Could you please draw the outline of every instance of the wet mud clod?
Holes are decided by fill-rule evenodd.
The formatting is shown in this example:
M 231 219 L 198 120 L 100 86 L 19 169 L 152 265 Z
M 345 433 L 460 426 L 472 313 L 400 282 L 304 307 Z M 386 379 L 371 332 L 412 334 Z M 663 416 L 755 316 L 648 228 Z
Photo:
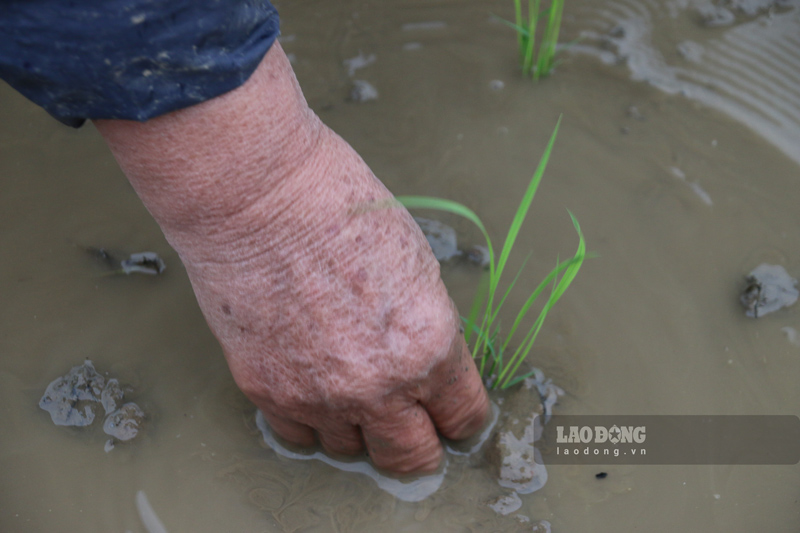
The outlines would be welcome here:
M 792 305 L 796 302 L 800 293 L 796 288 L 797 280 L 790 276 L 783 266 L 762 263 L 753 270 L 746 278 L 747 285 L 740 296 L 740 302 L 745 308 L 745 315 L 752 318 L 760 318 L 767 314 Z
M 120 441 L 129 441 L 136 437 L 145 417 L 144 413 L 137 404 L 130 402 L 120 405 L 124 398 L 124 393 L 117 379 L 109 379 L 97 372 L 92 362 L 88 359 L 81 365 L 75 366 L 65 375 L 56 379 L 49 384 L 39 403 L 40 408 L 48 412 L 55 425 L 81 427 L 90 426 L 95 420 L 99 403 L 105 414 L 103 429 L 106 434 Z M 114 448 L 113 440 L 105 443 L 106 452 Z

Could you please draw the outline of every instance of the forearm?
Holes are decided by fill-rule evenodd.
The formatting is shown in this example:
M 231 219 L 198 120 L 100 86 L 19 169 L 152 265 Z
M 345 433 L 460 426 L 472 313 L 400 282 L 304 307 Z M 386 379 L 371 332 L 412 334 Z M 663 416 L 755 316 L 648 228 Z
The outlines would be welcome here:
M 245 233 L 255 228 L 240 225 L 245 217 L 259 218 L 263 224 L 279 216 L 294 202 L 307 200 L 314 187 L 315 161 L 324 144 L 332 142 L 333 135 L 308 108 L 287 59 L 277 42 L 251 77 L 243 86 L 209 101 L 144 122 L 113 120 L 98 120 L 94 123 L 109 145 L 126 175 L 173 245 L 180 251 L 197 238 L 218 243 L 229 243 L 246 237 Z M 270 210 L 269 217 L 252 217 L 252 210 Z
M 445 354 L 455 325 L 436 262 L 418 228 L 404 209 L 386 209 L 360 214 L 357 207 L 391 196 L 360 157 L 308 109 L 283 51 L 276 44 L 245 86 L 205 103 L 141 123 L 126 121 L 97 121 L 97 125 L 143 201 L 183 259 L 205 314 L 222 343 L 242 343 L 240 328 L 253 328 L 236 321 L 237 314 L 268 308 L 271 300 L 327 309 L 324 316 L 310 316 L 299 309 L 275 308 L 259 327 L 279 326 L 294 333 L 285 337 L 301 344 L 310 340 L 303 328 L 352 331 L 353 309 L 364 309 L 375 335 L 329 341 L 344 351 L 359 352 L 362 345 L 380 346 L 381 335 L 396 334 L 397 326 L 427 337 L 434 350 Z M 396 374 L 389 359 L 362 371 L 386 377 Z M 257 293 L 236 295 L 242 279 L 259 288 Z M 298 324 L 283 323 L 283 316 L 292 316 Z M 375 376 L 371 383 L 378 388 L 384 379 Z M 406 323 L 392 324 L 400 315 Z M 423 332 L 436 322 L 436 331 Z
M 88 117 L 123 117 L 135 120 L 95 120 L 95 125 L 109 145 L 127 177 L 183 261 L 203 313 L 221 345 L 236 383 L 264 414 L 276 432 L 289 441 L 305 445 L 318 439 L 329 452 L 354 454 L 366 447 L 376 465 L 400 472 L 435 469 L 442 453 L 436 429 L 449 438 L 461 438 L 477 431 L 488 413 L 488 399 L 458 327 L 458 315 L 439 276 L 439 266 L 418 226 L 404 208 L 360 209 L 392 196 L 349 145 L 323 124 L 306 104 L 285 54 L 277 42 L 277 14 L 267 1 L 204 5 L 142 2 L 143 15 L 119 18 L 113 4 L 102 4 L 107 18 L 96 19 L 97 31 L 106 30 L 93 46 L 81 47 L 84 15 L 72 13 L 72 31 L 56 32 L 56 41 L 77 46 L 51 64 L 55 84 L 62 70 L 83 74 L 81 61 L 96 60 L 98 85 L 82 74 L 71 77 L 59 93 L 70 98 L 50 98 L 49 90 L 32 91 L 55 117 L 73 125 Z M 140 57 L 142 45 L 161 70 L 155 74 Z M 220 21 L 194 36 L 198 19 Z M 188 24 L 158 24 L 183 14 Z M 13 38 L 26 43 L 29 35 L 17 30 Z M 30 79 L 23 65 L 15 71 L 26 81 Z M 63 61 L 77 59 L 72 69 L 62 68 Z M 129 78 L 120 80 L 118 71 L 124 66 Z M 90 95 L 80 102 L 71 96 L 78 93 Z M 15 61 L 24 65 L 25 57 L 12 54 Z M 256 60 L 271 46 L 254 72 Z

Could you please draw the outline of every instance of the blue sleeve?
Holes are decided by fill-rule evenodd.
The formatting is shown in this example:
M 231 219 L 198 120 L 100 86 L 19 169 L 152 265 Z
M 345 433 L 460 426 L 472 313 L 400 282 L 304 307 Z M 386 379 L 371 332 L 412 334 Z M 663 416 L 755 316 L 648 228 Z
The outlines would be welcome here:
M 213 98 L 244 84 L 279 34 L 278 12 L 265 0 L 1 0 L 0 5 L 0 77 L 63 123 L 77 127 L 87 119 L 124 119 L 141 121 Z

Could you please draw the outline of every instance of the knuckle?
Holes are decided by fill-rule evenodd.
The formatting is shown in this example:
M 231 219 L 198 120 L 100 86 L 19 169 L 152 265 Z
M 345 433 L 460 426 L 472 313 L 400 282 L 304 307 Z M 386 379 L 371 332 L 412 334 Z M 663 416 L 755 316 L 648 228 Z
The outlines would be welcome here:
M 473 396 L 466 401 L 459 404 L 455 407 L 450 416 L 440 417 L 437 426 L 441 433 L 447 437 L 455 439 L 465 438 L 472 435 L 482 427 L 485 422 L 489 412 L 488 403 L 488 399 L 484 393 Z
M 424 473 L 436 470 L 441 462 L 443 455 L 443 451 L 437 440 L 434 445 L 430 445 L 422 447 L 416 447 L 403 453 L 398 450 L 381 450 L 370 446 L 369 452 L 373 462 L 377 467 L 400 474 Z

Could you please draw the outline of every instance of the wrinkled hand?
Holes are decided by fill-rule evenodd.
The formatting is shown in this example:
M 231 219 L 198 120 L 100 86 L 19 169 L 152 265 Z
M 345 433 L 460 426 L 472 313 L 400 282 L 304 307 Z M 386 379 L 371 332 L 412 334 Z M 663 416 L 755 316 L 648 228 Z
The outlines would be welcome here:
M 430 471 L 437 467 L 443 454 L 437 433 L 458 440 L 479 430 L 488 412 L 488 398 L 461 334 L 457 312 L 439 276 L 439 266 L 418 226 L 405 209 L 391 204 L 391 195 L 356 153 L 308 110 L 280 46 L 275 44 L 247 85 L 211 101 L 140 124 L 103 120 L 96 123 L 130 180 L 184 262 L 203 313 L 221 344 L 236 383 L 263 413 L 277 435 L 302 446 L 319 441 L 330 453 L 354 454 L 366 449 L 375 465 L 396 472 Z
M 234 379 L 246 395 L 261 409 L 274 431 L 289 442 L 308 446 L 318 439 L 327 451 L 340 454 L 356 454 L 365 446 L 376 466 L 399 472 L 432 470 L 438 466 L 442 452 L 436 430 L 453 439 L 469 436 L 481 427 L 488 407 L 486 394 L 459 329 L 459 318 L 439 276 L 439 266 L 417 224 L 402 207 L 374 207 L 391 196 L 356 154 L 339 138 L 324 127 L 316 156 L 304 162 L 291 179 L 309 186 L 293 191 L 285 206 L 271 196 L 264 207 L 252 207 L 244 216 L 255 231 L 232 243 L 213 262 L 190 262 L 186 265 L 203 312 L 226 353 Z M 271 219 L 260 228 L 258 217 Z

